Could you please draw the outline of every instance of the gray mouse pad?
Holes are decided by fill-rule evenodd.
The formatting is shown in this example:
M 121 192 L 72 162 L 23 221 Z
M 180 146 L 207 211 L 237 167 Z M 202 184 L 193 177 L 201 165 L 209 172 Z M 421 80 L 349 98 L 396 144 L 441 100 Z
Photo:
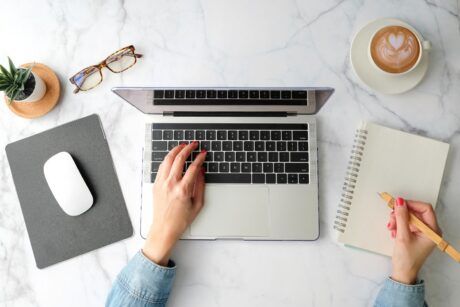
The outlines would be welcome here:
M 130 220 L 100 119 L 98 115 L 90 115 L 13 143 L 6 145 L 6 152 L 35 259 L 38 268 L 43 268 L 129 237 L 133 234 L 133 228 Z M 43 166 L 47 159 L 61 151 L 68 151 L 75 161 L 94 198 L 94 203 L 92 207 L 81 215 L 74 217 L 68 215 L 62 210 L 53 196 L 44 176 Z

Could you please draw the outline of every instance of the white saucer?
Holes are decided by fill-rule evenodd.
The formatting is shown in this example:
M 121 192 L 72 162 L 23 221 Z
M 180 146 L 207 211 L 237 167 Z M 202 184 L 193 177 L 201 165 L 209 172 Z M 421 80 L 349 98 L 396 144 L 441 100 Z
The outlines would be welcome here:
M 412 29 L 414 28 L 402 21 L 397 19 L 386 18 L 376 20 L 371 22 L 362 28 L 355 36 L 352 42 L 350 53 L 350 58 L 353 69 L 356 74 L 362 82 L 371 88 L 379 92 L 386 94 L 397 94 L 405 92 L 415 87 L 423 78 L 427 71 L 428 65 L 429 51 L 424 51 L 422 59 L 416 68 L 409 72 L 403 75 L 393 76 L 383 73 L 376 68 L 370 61 L 368 54 L 368 47 L 371 37 L 376 30 L 387 25 L 400 25 Z

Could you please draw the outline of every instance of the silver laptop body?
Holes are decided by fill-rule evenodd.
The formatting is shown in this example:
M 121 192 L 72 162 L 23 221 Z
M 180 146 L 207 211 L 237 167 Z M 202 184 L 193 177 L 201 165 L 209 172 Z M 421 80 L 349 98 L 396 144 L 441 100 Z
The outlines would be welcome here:
M 205 204 L 201 213 L 185 233 L 182 239 L 233 239 L 256 240 L 316 240 L 319 236 L 317 149 L 316 121 L 314 116 L 326 102 L 333 93 L 333 88 L 162 88 L 116 87 L 112 91 L 145 114 L 146 120 L 145 144 L 143 153 L 142 198 L 140 220 L 140 234 L 145 239 L 153 219 L 152 170 L 152 127 L 168 124 L 204 124 L 208 125 L 245 124 L 269 124 L 273 125 L 296 124 L 308 125 L 308 184 L 250 183 L 207 183 L 205 191 Z M 260 96 L 267 91 L 286 93 L 290 91 L 306 92 L 306 102 L 302 105 L 280 104 L 274 105 L 269 100 L 259 99 L 268 104 L 248 104 L 228 105 L 221 101 L 202 104 L 181 103 L 177 101 L 170 104 L 156 98 L 155 91 L 176 91 L 176 96 L 183 91 L 196 91 L 204 89 L 214 91 L 247 91 L 251 94 L 260 91 Z

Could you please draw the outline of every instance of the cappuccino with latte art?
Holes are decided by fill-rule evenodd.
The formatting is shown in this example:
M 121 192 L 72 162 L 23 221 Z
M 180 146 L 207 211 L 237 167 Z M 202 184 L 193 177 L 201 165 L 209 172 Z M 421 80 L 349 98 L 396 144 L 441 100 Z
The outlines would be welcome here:
M 373 37 L 370 44 L 370 55 L 375 65 L 385 72 L 398 74 L 406 72 L 412 69 L 418 62 L 421 55 L 421 45 L 417 36 L 410 30 L 404 27 L 395 25 L 385 27 L 376 32 Z

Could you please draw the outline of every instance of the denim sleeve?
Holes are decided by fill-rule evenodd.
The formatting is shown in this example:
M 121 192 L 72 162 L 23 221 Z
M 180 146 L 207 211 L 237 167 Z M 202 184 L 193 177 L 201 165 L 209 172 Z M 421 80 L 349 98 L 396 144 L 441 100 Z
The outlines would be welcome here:
M 408 285 L 400 283 L 395 281 L 388 277 L 385 281 L 383 286 L 379 292 L 375 301 L 374 306 L 375 307 L 428 307 L 424 300 L 425 292 L 425 288 L 423 280 L 418 283 L 414 285 Z
M 156 264 L 147 258 L 139 251 L 128 263 L 119 274 L 116 279 L 108 296 L 106 303 L 106 307 L 124 306 L 135 307 L 156 307 L 165 306 L 169 296 L 174 278 L 175 274 L 175 265 L 173 261 L 169 262 L 168 267 L 163 267 Z

